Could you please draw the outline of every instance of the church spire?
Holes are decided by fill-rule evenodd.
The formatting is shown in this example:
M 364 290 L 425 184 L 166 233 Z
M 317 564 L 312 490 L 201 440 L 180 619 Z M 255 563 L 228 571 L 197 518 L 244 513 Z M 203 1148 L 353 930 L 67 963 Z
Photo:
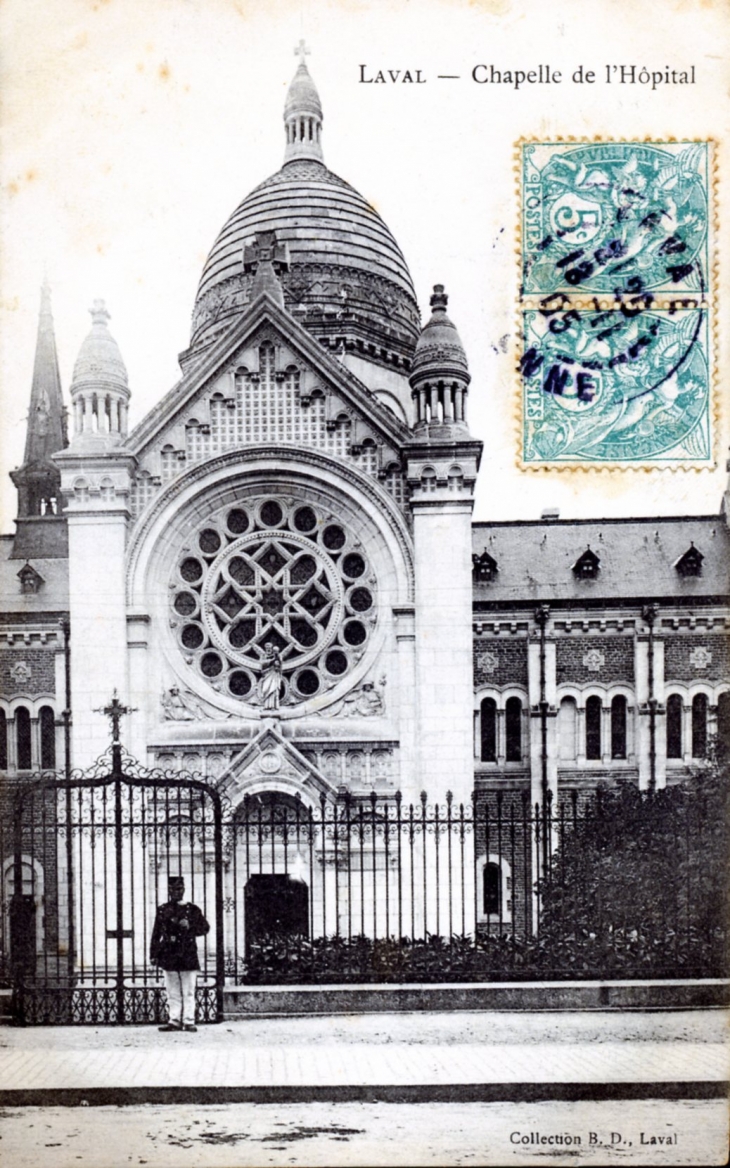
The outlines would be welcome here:
M 305 58 L 310 52 L 302 39 L 294 50 L 299 59 L 299 65 L 288 90 L 284 112 L 285 132 L 286 136 L 285 163 L 300 159 L 307 159 L 324 163 L 321 141 L 323 116 L 321 102 L 316 88 L 307 68 Z
M 62 533 L 52 521 L 61 519 L 60 475 L 50 457 L 67 446 L 66 419 L 58 363 L 49 287 L 45 279 L 42 287 L 38 328 L 23 465 L 10 474 L 18 492 L 18 512 L 12 558 L 41 557 L 55 557 L 65 554 L 65 522 Z
M 41 289 L 41 300 L 25 450 L 24 465 L 46 461 L 53 453 L 67 446 L 65 410 L 63 404 L 51 304 L 50 287 L 45 279 Z

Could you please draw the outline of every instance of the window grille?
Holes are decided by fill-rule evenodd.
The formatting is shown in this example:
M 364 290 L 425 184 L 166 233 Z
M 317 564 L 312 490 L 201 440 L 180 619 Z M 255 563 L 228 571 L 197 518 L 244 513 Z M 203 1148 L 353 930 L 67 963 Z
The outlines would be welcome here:
M 178 468 L 178 460 L 177 453 L 171 445 L 167 445 L 160 451 L 160 460 L 161 476 L 163 483 L 169 482 L 176 475 Z
M 362 450 L 358 458 L 358 462 L 361 470 L 370 475 L 374 476 L 377 474 L 378 466 L 377 446 L 374 441 L 370 439 L 366 439 L 363 443 Z
M 385 487 L 397 505 L 401 507 L 405 506 L 407 495 L 405 477 L 396 465 L 391 465 L 388 469 L 385 479 Z
M 131 510 L 135 516 L 140 514 L 148 504 L 156 492 L 156 488 L 151 475 L 146 470 L 142 470 L 135 477 L 132 484 L 131 497 Z
M 188 462 L 192 463 L 200 460 L 206 456 L 206 441 L 200 424 L 196 419 L 191 419 L 186 425 L 186 453 Z

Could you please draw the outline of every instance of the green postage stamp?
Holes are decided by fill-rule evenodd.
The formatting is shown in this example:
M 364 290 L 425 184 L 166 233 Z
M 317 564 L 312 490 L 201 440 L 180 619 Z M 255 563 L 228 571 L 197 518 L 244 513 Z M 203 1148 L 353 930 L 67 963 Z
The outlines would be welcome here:
M 703 141 L 663 142 L 529 142 L 520 142 L 520 300 L 521 462 L 524 467 L 697 467 L 713 465 L 712 313 L 713 309 L 712 208 L 712 143 Z

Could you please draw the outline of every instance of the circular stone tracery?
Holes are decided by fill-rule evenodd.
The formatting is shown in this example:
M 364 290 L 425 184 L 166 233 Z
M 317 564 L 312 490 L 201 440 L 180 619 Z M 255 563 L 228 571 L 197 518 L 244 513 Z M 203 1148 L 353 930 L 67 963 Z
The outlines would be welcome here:
M 278 650 L 282 672 L 281 702 L 290 705 L 310 698 L 338 683 L 361 657 L 375 622 L 374 582 L 365 553 L 338 521 L 309 505 L 288 505 L 280 499 L 268 497 L 234 504 L 203 523 L 177 562 L 171 587 L 172 625 L 187 662 L 216 689 L 254 705 L 259 704 L 258 683 L 263 673 L 267 644 Z

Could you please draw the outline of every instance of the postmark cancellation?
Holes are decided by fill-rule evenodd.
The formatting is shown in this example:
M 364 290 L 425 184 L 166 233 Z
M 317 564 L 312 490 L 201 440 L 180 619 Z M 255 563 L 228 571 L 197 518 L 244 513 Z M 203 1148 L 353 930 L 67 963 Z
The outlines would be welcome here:
M 713 465 L 713 333 L 716 285 L 713 263 L 713 145 L 711 141 L 635 142 L 597 140 L 589 142 L 519 142 L 520 202 L 519 380 L 521 385 L 520 458 L 523 467 L 708 467 Z

